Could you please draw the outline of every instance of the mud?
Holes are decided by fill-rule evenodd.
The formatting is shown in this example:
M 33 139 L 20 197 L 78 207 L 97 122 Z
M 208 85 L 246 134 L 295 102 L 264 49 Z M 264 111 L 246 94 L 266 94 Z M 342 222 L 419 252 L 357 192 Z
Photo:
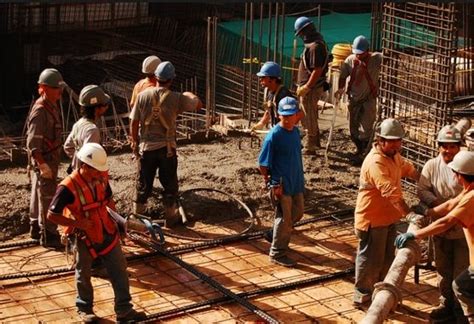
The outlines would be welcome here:
M 216 220 L 242 217 L 243 221 L 248 221 L 248 214 L 231 198 L 222 194 L 187 190 L 195 188 L 213 188 L 223 191 L 244 202 L 250 209 L 261 225 L 268 225 L 274 215 L 266 191 L 262 189 L 264 184 L 257 168 L 257 160 L 259 149 L 258 141 L 252 140 L 248 137 L 227 137 L 215 140 L 209 143 L 183 145 L 178 148 L 178 174 L 180 186 L 180 192 L 184 192 L 183 205 L 190 216 L 203 222 L 212 222 Z M 350 165 L 351 153 L 354 149 L 346 130 L 335 131 L 329 155 L 329 165 L 325 165 L 324 149 L 320 150 L 316 156 L 304 156 L 304 163 L 306 190 L 306 209 L 317 210 L 324 210 L 325 205 L 333 204 L 337 197 L 339 207 L 350 206 L 354 202 L 360 168 Z M 28 231 L 28 218 L 30 186 L 26 169 L 16 167 L 0 170 L 0 240 L 5 240 Z M 119 212 L 124 215 L 131 213 L 135 184 L 136 165 L 129 153 L 111 154 L 109 161 L 111 184 Z M 155 218 L 159 218 L 162 211 L 160 192 L 162 187 L 156 177 L 153 196 L 149 201 L 148 214 Z M 61 163 L 59 176 L 64 177 L 68 163 Z M 322 133 L 324 146 L 327 132 Z

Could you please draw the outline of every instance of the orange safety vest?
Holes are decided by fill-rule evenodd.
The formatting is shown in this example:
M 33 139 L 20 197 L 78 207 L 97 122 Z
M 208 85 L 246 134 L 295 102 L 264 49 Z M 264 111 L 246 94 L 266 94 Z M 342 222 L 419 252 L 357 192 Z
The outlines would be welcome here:
M 107 187 L 108 181 L 103 181 L 96 183 L 94 189 L 89 185 L 80 174 L 79 170 L 75 170 L 60 183 L 69 189 L 74 196 L 74 202 L 66 206 L 63 213 L 64 217 L 72 217 L 76 219 L 85 218 L 92 220 L 95 224 L 91 230 L 83 231 L 85 235 L 85 242 L 94 258 L 98 255 L 104 255 L 111 251 L 119 241 L 119 237 L 115 222 L 111 218 L 108 213 L 106 207 L 109 201 L 105 196 Z M 104 249 L 100 251 L 95 251 L 92 247 L 93 243 L 103 243 L 104 239 L 103 229 L 108 233 L 115 236 L 111 243 Z M 66 230 L 66 234 L 70 234 L 74 231 L 75 227 L 69 226 Z

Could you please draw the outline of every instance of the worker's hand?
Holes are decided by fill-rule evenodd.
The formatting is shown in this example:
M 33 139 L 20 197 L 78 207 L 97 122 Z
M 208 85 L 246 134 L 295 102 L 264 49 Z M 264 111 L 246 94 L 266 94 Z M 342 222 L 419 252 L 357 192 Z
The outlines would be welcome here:
M 399 249 L 405 247 L 408 242 L 408 241 L 413 240 L 415 239 L 415 235 L 413 233 L 409 232 L 406 233 L 398 235 L 395 240 L 394 245 Z
M 275 185 L 273 186 L 272 187 L 272 191 L 274 196 L 276 200 L 280 200 L 283 194 L 283 189 L 281 185 Z
M 86 218 L 82 218 L 77 220 L 74 226 L 79 229 L 86 231 L 92 230 L 94 227 L 94 222 Z
M 345 89 L 343 88 L 339 88 L 334 94 L 334 95 L 336 99 L 336 100 L 340 100 L 345 91 Z
M 297 90 L 296 91 L 296 95 L 299 97 L 303 97 L 307 95 L 310 91 L 311 90 L 306 84 L 302 86 L 298 86 Z
M 40 176 L 45 179 L 53 179 L 53 173 L 50 167 L 46 163 L 42 163 L 41 165 L 40 163 L 38 167 L 40 171 Z
M 133 140 L 131 140 L 130 143 L 130 145 L 132 152 L 134 158 L 138 158 L 139 156 L 139 151 L 138 142 Z
M 255 132 L 254 131 L 262 129 L 265 125 L 264 124 L 259 122 L 260 123 L 258 123 L 251 127 L 251 132 Z

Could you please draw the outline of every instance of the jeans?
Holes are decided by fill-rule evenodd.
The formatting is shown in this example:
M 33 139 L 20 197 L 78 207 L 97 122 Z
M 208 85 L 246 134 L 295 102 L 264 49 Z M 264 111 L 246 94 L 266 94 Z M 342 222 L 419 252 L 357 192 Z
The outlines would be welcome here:
M 302 192 L 294 195 L 282 195 L 278 204 L 280 205 L 276 207 L 274 224 L 273 227 L 273 239 L 269 255 L 273 258 L 279 258 L 285 256 L 288 250 L 293 224 L 300 220 L 302 218 L 304 210 L 304 197 Z
M 453 282 L 453 290 L 460 303 L 463 310 L 464 314 L 467 318 L 471 324 L 474 323 L 474 267 L 470 266 L 466 269 L 459 275 L 456 278 Z
M 126 260 L 122 252 L 120 241 L 108 254 L 98 257 L 107 270 L 114 293 L 114 310 L 117 315 L 125 314 L 132 309 L 131 298 L 129 290 L 129 284 Z M 83 240 L 77 239 L 76 266 L 75 274 L 77 291 L 76 306 L 78 310 L 87 312 L 92 311 L 93 305 L 93 288 L 91 282 L 91 267 L 93 260 Z
M 440 236 L 434 236 L 433 239 L 434 243 L 435 259 L 436 268 L 438 273 L 438 284 L 441 296 L 440 297 L 440 304 L 450 308 L 460 308 L 459 304 L 456 299 L 452 288 L 452 284 L 454 279 L 469 266 L 469 253 L 467 243 L 464 237 L 459 239 L 450 239 Z
M 366 231 L 355 230 L 356 235 L 359 239 L 359 244 L 356 257 L 355 268 L 355 285 L 354 302 L 363 303 L 370 300 L 373 290 L 374 284 L 383 280 L 388 271 L 395 256 L 395 248 L 394 243 L 397 233 L 395 224 L 387 226 L 374 228 L 370 228 Z
M 160 149 L 151 151 L 144 151 L 139 162 L 140 163 L 137 182 L 136 201 L 138 203 L 145 204 L 152 193 L 154 180 L 158 168 L 158 177 L 164 189 L 164 203 L 167 208 L 171 206 L 177 201 L 179 187 L 177 173 L 178 162 L 176 153 L 171 157 L 167 157 L 167 148 L 165 147 Z

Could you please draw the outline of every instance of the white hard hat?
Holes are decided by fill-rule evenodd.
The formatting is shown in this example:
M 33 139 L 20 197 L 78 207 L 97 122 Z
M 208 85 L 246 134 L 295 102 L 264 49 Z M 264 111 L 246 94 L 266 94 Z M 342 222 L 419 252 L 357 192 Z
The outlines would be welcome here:
M 152 55 L 154 56 L 149 56 L 145 58 L 142 64 L 142 72 L 146 74 L 153 74 L 155 71 L 157 67 L 161 62 L 161 60 L 159 57 Z
M 458 143 L 462 142 L 461 133 L 455 126 L 451 125 L 445 125 L 439 132 L 437 136 L 437 142 L 442 143 Z
M 400 122 L 397 120 L 393 118 L 388 118 L 384 120 L 383 120 L 379 126 L 378 127 L 377 131 L 377 135 L 383 138 L 388 139 L 401 139 L 404 137 L 405 133 L 403 128 Z
M 448 166 L 456 172 L 467 175 L 474 175 L 474 152 L 470 151 L 461 151 L 455 155 L 453 159 L 448 165 Z
M 104 149 L 100 144 L 96 143 L 85 143 L 82 147 L 77 154 L 77 158 L 84 163 L 95 169 L 99 171 L 107 171 L 108 169 L 107 159 L 107 155 Z

